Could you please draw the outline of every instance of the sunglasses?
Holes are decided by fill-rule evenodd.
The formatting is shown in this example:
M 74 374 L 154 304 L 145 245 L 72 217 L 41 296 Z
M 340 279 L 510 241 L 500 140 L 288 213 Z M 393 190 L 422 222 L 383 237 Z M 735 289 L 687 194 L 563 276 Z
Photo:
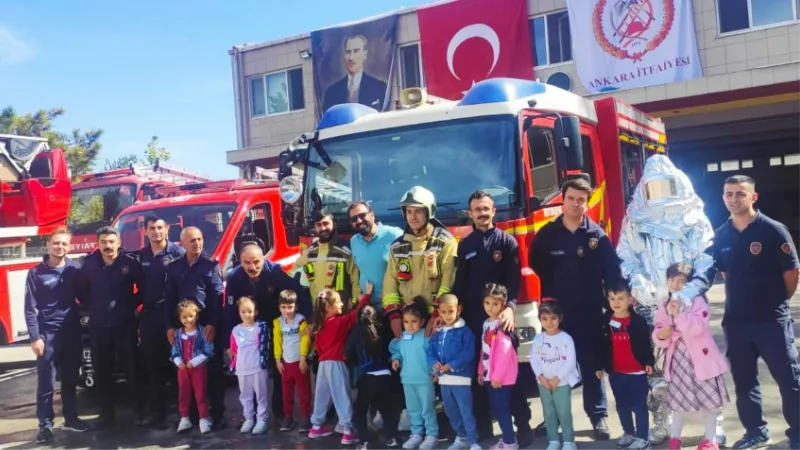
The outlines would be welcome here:
M 350 217 L 349 219 L 351 223 L 356 223 L 359 221 L 363 221 L 365 220 L 368 213 L 361 213 Z

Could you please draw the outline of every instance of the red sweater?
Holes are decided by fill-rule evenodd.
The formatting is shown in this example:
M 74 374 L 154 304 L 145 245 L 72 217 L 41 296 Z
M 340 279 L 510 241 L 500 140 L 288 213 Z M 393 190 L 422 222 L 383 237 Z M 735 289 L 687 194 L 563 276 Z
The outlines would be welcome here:
M 611 317 L 621 324 L 618 330 L 611 328 L 612 356 L 612 370 L 617 373 L 625 374 L 629 374 L 641 372 L 645 370 L 635 357 L 633 351 L 630 337 L 628 330 L 631 320 L 631 316 L 624 318 Z
M 344 349 L 349 333 L 357 320 L 358 311 L 364 306 L 371 302 L 371 295 L 364 294 L 355 308 L 347 314 L 339 314 L 325 319 L 321 328 L 318 332 L 315 338 L 315 344 L 319 357 L 319 361 L 346 361 Z

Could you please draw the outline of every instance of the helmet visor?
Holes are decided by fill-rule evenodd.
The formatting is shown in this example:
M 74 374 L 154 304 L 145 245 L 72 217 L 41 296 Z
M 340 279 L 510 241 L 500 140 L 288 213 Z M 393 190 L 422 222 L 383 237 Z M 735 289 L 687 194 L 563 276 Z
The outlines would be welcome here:
M 669 178 L 671 179 L 665 179 L 649 181 L 644 185 L 645 197 L 647 202 L 670 198 L 677 198 L 678 196 L 676 183 L 675 179 Z

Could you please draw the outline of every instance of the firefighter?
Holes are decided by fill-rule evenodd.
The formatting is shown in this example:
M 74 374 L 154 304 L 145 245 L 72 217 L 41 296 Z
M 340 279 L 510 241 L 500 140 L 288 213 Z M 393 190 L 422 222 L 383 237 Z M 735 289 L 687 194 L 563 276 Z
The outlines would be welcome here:
M 565 310 L 561 329 L 571 335 L 575 343 L 577 360 L 581 370 L 584 410 L 589 417 L 594 429 L 595 440 L 610 440 L 610 431 L 607 421 L 607 403 L 604 382 L 596 377 L 595 372 L 602 369 L 602 361 L 596 356 L 600 351 L 604 322 L 604 308 L 609 308 L 603 286 L 615 286 L 622 281 L 619 260 L 611 242 L 600 227 L 586 215 L 592 187 L 584 179 L 571 179 L 562 185 L 563 213 L 555 219 L 542 227 L 533 239 L 529 254 L 529 264 L 541 280 L 541 296 L 556 298 Z
M 144 375 L 143 385 L 147 386 L 150 400 L 151 414 L 143 421 L 142 426 L 157 425 L 164 423 L 166 409 L 166 395 L 165 388 L 168 373 L 165 364 L 169 357 L 170 351 L 164 319 L 165 313 L 165 303 L 164 290 L 168 264 L 184 256 L 185 250 L 181 247 L 168 241 L 167 236 L 168 227 L 164 219 L 157 217 L 146 217 L 144 227 L 149 243 L 137 252 L 144 274 L 144 283 L 142 289 L 143 308 L 139 316 L 141 347 L 141 354 L 146 371 Z
M 39 423 L 39 431 L 36 437 L 36 444 L 46 444 L 52 441 L 54 416 L 53 403 L 56 369 L 57 365 L 61 376 L 61 389 L 62 411 L 65 420 L 63 429 L 70 431 L 83 432 L 89 429 L 88 425 L 78 418 L 76 388 L 81 356 L 81 329 L 75 301 L 79 274 L 79 264 L 66 257 L 69 248 L 71 235 L 64 227 L 55 231 L 48 239 L 46 245 L 48 253 L 39 264 L 28 272 L 25 289 L 25 316 L 32 350 L 37 357 L 37 415 Z
M 800 369 L 788 299 L 797 291 L 800 265 L 794 244 L 786 226 L 757 211 L 753 205 L 758 199 L 753 178 L 738 174 L 725 180 L 723 199 L 732 217 L 717 230 L 713 250 L 716 267 L 724 276 L 726 297 L 722 326 L 727 344 L 729 361 L 737 399 L 736 406 L 745 435 L 732 446 L 736 449 L 755 448 L 769 445 L 771 441 L 767 423 L 764 419 L 757 364 L 759 357 L 763 359 L 780 391 L 784 417 L 788 425 L 789 448 L 800 449 L 800 404 L 797 397 L 800 392 Z
M 223 349 L 226 345 L 221 328 L 222 322 L 221 300 L 223 289 L 220 267 L 216 260 L 203 253 L 203 235 L 197 227 L 190 226 L 183 229 L 180 235 L 182 245 L 186 252 L 182 257 L 171 262 L 168 266 L 164 292 L 167 335 L 170 345 L 174 345 L 176 330 L 180 325 L 176 307 L 179 302 L 187 299 L 195 301 L 201 308 L 199 323 L 205 327 L 205 340 L 214 342 L 214 355 L 208 364 L 208 395 L 213 429 L 220 429 L 226 426 L 224 419 L 224 403 L 225 383 L 223 367 Z
M 428 302 L 434 318 L 428 322 L 426 333 L 430 335 L 440 324 L 437 307 L 439 296 L 450 293 L 455 280 L 457 249 L 457 241 L 442 223 L 435 218 L 436 204 L 434 194 L 420 186 L 415 186 L 405 193 L 401 201 L 401 211 L 407 223 L 405 234 L 394 241 L 390 247 L 390 256 L 384 280 L 383 305 L 385 314 L 389 316 L 392 330 L 396 338 L 402 338 L 402 320 L 400 312 L 404 304 L 410 304 L 416 296 L 422 296 Z
M 293 291 L 297 294 L 298 300 L 297 304 L 298 312 L 309 318 L 313 316 L 311 300 L 307 289 L 301 286 L 299 282 L 284 272 L 281 266 L 266 260 L 263 251 L 258 245 L 250 244 L 241 249 L 240 260 L 241 265 L 233 269 L 229 274 L 226 281 L 226 300 L 224 308 L 224 340 L 227 348 L 231 332 L 234 326 L 240 323 L 237 301 L 242 297 L 250 297 L 255 300 L 258 312 L 257 320 L 266 322 L 271 328 L 274 320 L 280 316 L 279 303 L 279 295 L 281 291 L 288 289 Z M 281 374 L 275 368 L 274 353 L 269 351 L 272 385 L 272 408 L 277 420 L 281 420 L 283 416 L 283 410 L 281 382 Z
M 311 296 L 315 298 L 318 293 L 326 288 L 334 289 L 339 293 L 345 305 L 349 304 L 349 300 L 356 303 L 361 294 L 359 283 L 359 272 L 353 259 L 349 242 L 340 238 L 335 227 L 333 216 L 325 210 L 315 212 L 313 216 L 314 225 L 318 238 L 302 252 L 296 263 L 296 267 L 302 271 L 309 285 Z
M 100 428 L 107 428 L 115 425 L 114 398 L 114 371 L 116 363 L 122 364 L 136 422 L 141 424 L 141 399 L 136 378 L 136 359 L 137 347 L 136 310 L 141 302 L 139 286 L 143 285 L 143 274 L 141 265 L 134 254 L 121 251 L 118 230 L 107 226 L 96 231 L 98 250 L 86 256 L 80 271 L 81 285 L 79 289 L 79 300 L 88 311 L 91 342 L 91 360 L 95 371 L 96 387 L 101 404 Z
M 459 243 L 456 277 L 453 290 L 462 306 L 462 317 L 470 328 L 475 336 L 481 336 L 483 323 L 487 318 L 483 304 L 483 292 L 487 283 L 497 283 L 505 286 L 509 292 L 508 307 L 500 314 L 500 319 L 507 331 L 514 331 L 514 309 L 516 305 L 516 296 L 520 291 L 521 271 L 518 245 L 513 236 L 497 228 L 493 222 L 496 211 L 494 201 L 491 195 L 482 191 L 476 191 L 468 199 L 469 213 L 474 223 L 472 232 Z M 533 377 L 526 380 L 519 376 L 512 392 L 512 411 L 517 428 L 517 441 L 520 447 L 526 447 L 531 443 L 532 437 L 530 425 L 531 413 L 524 386 L 526 382 L 534 383 Z M 493 435 L 488 395 L 486 389 L 476 382 L 472 385 L 475 412 L 481 436 L 488 437 Z M 476 339 L 476 359 L 480 352 L 481 340 Z

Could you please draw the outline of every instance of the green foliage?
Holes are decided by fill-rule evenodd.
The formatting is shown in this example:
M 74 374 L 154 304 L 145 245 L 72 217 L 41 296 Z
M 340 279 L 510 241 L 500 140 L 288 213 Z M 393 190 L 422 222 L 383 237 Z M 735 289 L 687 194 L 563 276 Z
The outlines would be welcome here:
M 104 170 L 108 171 L 117 169 L 128 168 L 132 163 L 134 166 L 139 164 L 139 160 L 137 156 L 132 154 L 127 156 L 120 157 L 112 161 L 105 159 Z
M 86 199 L 79 196 L 73 196 L 71 201 L 69 221 L 70 225 L 76 225 L 97 223 L 104 220 L 104 200 L 103 196 L 96 196 Z
M 161 161 L 161 162 L 169 160 L 171 155 L 167 149 L 162 147 L 159 147 L 158 138 L 157 136 L 152 136 L 150 141 L 145 149 L 144 154 L 145 159 L 149 165 L 153 166 L 156 162 Z
M 25 136 L 46 137 L 51 148 L 61 148 L 64 152 L 69 167 L 73 177 L 90 172 L 99 155 L 102 146 L 99 140 L 103 133 L 102 129 L 91 129 L 84 131 L 74 128 L 71 133 L 64 133 L 53 129 L 53 121 L 65 113 L 64 108 L 56 108 L 18 115 L 10 106 L 0 111 L 0 133 Z

